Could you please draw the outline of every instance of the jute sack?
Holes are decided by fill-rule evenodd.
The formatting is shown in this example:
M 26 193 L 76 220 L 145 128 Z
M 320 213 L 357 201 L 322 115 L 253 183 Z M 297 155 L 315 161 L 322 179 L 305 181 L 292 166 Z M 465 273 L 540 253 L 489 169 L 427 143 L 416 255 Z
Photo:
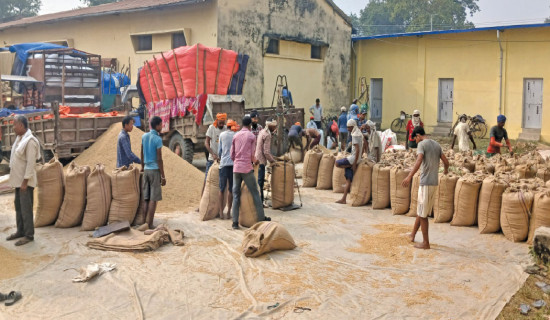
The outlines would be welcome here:
M 500 159 L 495 166 L 495 174 L 499 173 L 512 171 L 512 167 L 508 165 L 508 164 L 505 159 Z
M 515 167 L 514 169 L 517 174 L 519 179 L 528 179 L 536 177 L 537 171 L 533 165 L 524 163 L 526 164 L 521 164 Z
M 391 205 L 390 186 L 390 174 L 391 168 L 384 166 L 380 164 L 376 164 L 373 168 L 372 179 L 372 209 L 382 209 L 387 208 Z
M 68 228 L 77 226 L 81 224 L 86 204 L 86 195 L 87 183 L 86 179 L 90 172 L 90 168 L 87 166 L 79 166 L 74 163 L 76 162 L 70 162 L 65 178 L 65 191 L 63 203 L 60 210 L 59 214 L 54 227 L 63 228 Z
M 406 216 L 411 217 L 416 217 L 417 215 L 418 199 L 418 195 L 420 180 L 420 171 L 416 171 L 418 172 L 413 176 L 413 179 L 411 184 L 410 205 L 409 210 Z
M 112 194 L 112 199 L 110 207 L 108 220 L 109 224 L 118 221 L 127 221 L 131 224 L 135 217 L 136 212 L 139 205 L 140 195 L 140 190 L 139 181 L 140 171 L 137 166 L 130 165 L 128 168 L 124 167 L 116 169 L 112 172 L 111 178 Z
M 476 224 L 477 218 L 477 207 L 480 187 L 481 189 L 482 180 L 477 179 L 472 175 L 466 175 L 458 180 L 455 188 L 454 205 L 454 211 L 453 218 L 451 222 L 451 226 L 472 226 Z
M 37 186 L 36 190 L 37 194 L 37 207 L 34 219 L 34 227 L 43 227 L 55 223 L 64 198 L 64 190 L 63 165 L 56 159 L 51 159 L 47 164 L 36 164 Z
M 219 197 L 220 188 L 219 187 L 219 163 L 215 161 L 208 171 L 207 175 L 205 188 L 200 202 L 199 209 L 200 221 L 206 221 L 211 220 L 215 218 L 219 215 L 220 208 Z
M 295 176 L 294 165 L 290 162 L 276 162 L 272 167 L 271 183 L 272 201 L 272 208 L 275 209 L 286 207 L 292 204 L 294 199 L 294 184 Z
M 302 152 L 300 149 L 292 148 L 291 147 L 289 154 L 289 155 L 291 159 L 294 163 L 301 163 L 302 161 Z
M 550 180 L 550 168 L 546 167 L 539 167 L 539 169 L 537 171 L 536 177 L 541 179 L 546 182 Z
M 244 182 L 243 182 L 241 186 L 240 207 L 239 214 L 239 218 L 238 220 L 240 225 L 246 227 L 251 227 L 258 222 L 257 214 L 252 195 Z
M 527 239 L 529 231 L 529 219 L 533 202 L 533 195 L 530 191 L 524 190 L 520 190 L 513 188 L 508 188 L 503 195 L 502 201 L 501 222 L 501 226 L 503 233 L 508 240 L 515 242 L 525 241 Z
M 500 229 L 500 216 L 502 200 L 502 195 L 508 184 L 504 180 L 491 176 L 490 176 L 484 179 L 481 187 L 478 202 L 478 224 L 480 233 L 482 234 L 498 232 Z
M 332 182 L 333 174 L 333 170 L 335 166 L 336 157 L 332 154 L 328 154 L 324 153 L 320 161 L 318 172 L 317 183 L 316 189 L 320 190 L 331 189 L 333 188 Z
M 532 243 L 534 238 L 534 234 L 536 230 L 540 227 L 550 227 L 550 190 L 546 190 L 535 194 L 533 204 L 528 236 L 528 243 Z
M 350 196 L 352 200 L 351 204 L 353 207 L 366 205 L 371 199 L 372 175 L 372 171 L 375 164 L 366 159 L 365 159 L 360 162 L 354 175 L 351 187 Z
M 250 229 L 245 231 L 244 237 L 241 249 L 245 256 L 250 257 L 257 257 L 265 253 L 271 252 L 275 250 L 293 250 L 296 246 L 295 241 L 287 230 L 281 225 L 275 222 L 267 221 L 254 224 Z
M 103 226 L 107 223 L 108 215 L 112 197 L 111 192 L 111 179 L 108 173 L 105 172 L 105 167 L 101 164 L 97 164 L 92 170 L 87 179 L 86 206 L 81 228 L 82 231 L 92 231 L 99 227 Z
M 548 181 L 547 181 L 545 185 L 547 187 L 545 188 L 550 188 L 550 180 Z
M 345 189 L 346 182 L 345 173 L 345 169 L 334 166 L 333 168 L 332 175 L 332 184 L 333 192 L 336 193 L 344 193 Z M 347 157 L 347 154 L 343 153 L 340 153 L 335 159 L 335 161 L 343 159 Z
M 317 183 L 318 172 L 320 161 L 323 155 L 323 153 L 317 146 L 312 149 L 306 152 L 304 160 L 303 169 L 303 187 L 315 187 Z
M 475 172 L 476 168 L 476 164 L 470 158 L 466 158 L 463 160 L 462 167 L 466 168 L 469 172 Z
M 458 176 L 451 174 L 443 175 L 445 174 L 439 174 L 439 181 L 434 200 L 434 223 L 446 223 L 451 221 L 453 217 L 454 211 L 454 204 L 455 190 L 457 182 L 460 178 Z
M 481 159 L 476 160 L 475 165 L 475 171 L 478 172 L 486 173 L 490 174 L 494 174 L 495 170 L 495 166 L 484 158 L 479 158 Z
M 408 176 L 410 170 L 405 170 L 400 167 L 395 167 L 391 169 L 390 176 L 390 194 L 392 214 L 399 215 L 407 213 L 409 209 L 410 205 L 411 185 L 405 188 L 401 184 L 404 179 Z
M 146 217 L 147 213 L 145 211 L 145 206 L 143 190 L 143 172 L 140 172 L 139 184 L 140 190 L 140 198 L 138 208 L 136 211 L 136 214 L 133 222 L 132 225 L 136 226 L 140 226 L 146 223 Z

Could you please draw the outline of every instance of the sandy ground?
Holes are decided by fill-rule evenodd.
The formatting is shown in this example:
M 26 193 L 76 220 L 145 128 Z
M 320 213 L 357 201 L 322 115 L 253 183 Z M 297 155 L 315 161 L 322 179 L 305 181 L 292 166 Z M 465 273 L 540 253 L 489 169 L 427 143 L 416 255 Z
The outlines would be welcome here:
M 68 319 L 83 318 L 106 319 L 211 319 L 215 318 L 326 319 L 489 319 L 497 317 L 505 304 L 527 278 L 522 268 L 529 263 L 528 245 L 508 242 L 502 234 L 479 235 L 477 228 L 452 227 L 448 224 L 429 224 L 433 250 L 421 251 L 414 249 L 404 236 L 415 219 L 402 216 L 392 216 L 390 210 L 372 210 L 370 206 L 354 208 L 333 203 L 342 195 L 308 188 L 302 190 L 303 208 L 288 213 L 267 209 L 266 214 L 287 227 L 298 245 L 296 250 L 272 253 L 256 258 L 245 258 L 240 249 L 244 230 L 233 231 L 228 220 L 199 221 L 197 212 L 159 213 L 156 220 L 185 231 L 185 247 L 167 245 L 152 253 L 121 253 L 90 250 L 85 245 L 90 233 L 72 229 L 41 228 L 36 230 L 36 241 L 19 249 L 3 239 L 16 229 L 11 195 L 0 195 L 0 266 L 9 266 L 10 272 L 0 272 L 0 292 L 21 291 L 24 298 L 11 308 L 0 304 L 0 319 Z M 93 262 L 112 262 L 117 264 L 117 269 L 88 283 L 72 283 L 71 279 L 77 274 L 76 269 Z M 295 313 L 296 306 L 311 308 L 301 313 Z M 279 307 L 272 309 L 267 307 L 277 303 Z M 297 193 L 295 203 L 300 203 Z

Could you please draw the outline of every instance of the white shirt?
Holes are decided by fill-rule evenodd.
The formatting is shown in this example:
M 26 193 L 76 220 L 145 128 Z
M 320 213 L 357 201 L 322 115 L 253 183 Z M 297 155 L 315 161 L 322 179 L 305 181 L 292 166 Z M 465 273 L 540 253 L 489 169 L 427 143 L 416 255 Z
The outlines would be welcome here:
M 322 107 L 320 104 L 318 108 L 316 105 L 314 105 L 309 108 L 310 112 L 313 112 L 314 121 L 321 121 L 322 119 Z
M 220 134 L 226 130 L 226 126 L 225 126 L 221 129 L 220 129 L 212 124 L 213 125 L 210 125 L 206 133 L 206 137 L 210 137 L 210 146 L 211 150 L 217 154 L 218 152 L 219 140 Z M 214 161 L 213 156 L 214 155 L 210 154 L 208 160 L 210 161 Z
M 39 149 L 39 146 L 35 140 L 31 138 L 27 143 L 25 150 L 24 156 L 18 155 L 16 152 L 13 157 L 10 158 L 10 175 L 9 180 L 10 186 L 16 188 L 20 188 L 22 184 L 24 179 L 28 179 L 27 186 L 30 187 L 36 187 L 37 181 L 35 166 L 36 165 L 37 153 Z M 12 148 L 16 149 L 19 142 L 17 145 L 13 144 Z
M 363 143 L 363 136 L 361 132 L 358 128 L 355 128 L 351 135 L 352 137 L 352 146 L 351 155 L 347 157 L 348 160 L 351 165 L 353 165 L 356 157 L 358 157 L 357 162 L 358 163 L 360 162 L 361 158 L 362 149 Z M 358 149 L 355 148 L 356 143 L 358 145 Z
M 466 123 L 461 122 L 455 127 L 454 134 L 457 136 L 458 142 L 459 151 L 461 152 L 470 150 L 469 142 L 469 138 L 468 134 L 469 130 L 469 125 Z

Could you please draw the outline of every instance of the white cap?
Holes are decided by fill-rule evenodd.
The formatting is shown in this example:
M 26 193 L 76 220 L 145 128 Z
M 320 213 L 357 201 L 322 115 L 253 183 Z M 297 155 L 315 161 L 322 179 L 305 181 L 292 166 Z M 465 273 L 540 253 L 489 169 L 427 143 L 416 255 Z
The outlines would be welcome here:
M 341 109 L 342 112 L 345 112 L 347 110 L 345 106 L 342 106 Z
M 349 119 L 347 122 L 347 126 L 349 127 L 353 127 L 357 126 L 357 122 L 353 119 Z
M 413 115 L 420 115 L 420 111 L 418 110 L 414 110 Z

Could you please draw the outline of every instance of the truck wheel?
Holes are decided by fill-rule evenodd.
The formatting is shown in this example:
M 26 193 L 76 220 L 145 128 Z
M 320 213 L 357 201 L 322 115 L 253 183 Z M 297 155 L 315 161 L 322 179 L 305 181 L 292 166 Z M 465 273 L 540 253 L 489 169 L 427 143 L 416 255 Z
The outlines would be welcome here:
M 184 139 L 179 133 L 175 133 L 171 138 L 169 143 L 169 147 L 172 151 L 185 160 L 191 164 L 193 160 L 194 150 L 193 142 L 189 139 Z

